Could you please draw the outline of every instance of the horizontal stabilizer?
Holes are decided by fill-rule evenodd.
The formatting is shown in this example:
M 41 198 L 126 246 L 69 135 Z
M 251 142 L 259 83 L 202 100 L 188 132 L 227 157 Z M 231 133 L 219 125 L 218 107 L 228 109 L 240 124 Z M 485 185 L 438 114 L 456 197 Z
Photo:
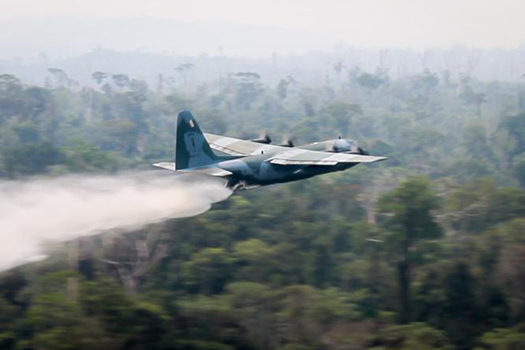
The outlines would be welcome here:
M 153 164 L 153 166 L 169 170 L 174 171 L 175 171 L 175 163 L 173 162 L 159 162 L 161 163 L 157 163 Z
M 162 162 L 153 164 L 153 166 L 165 169 L 172 171 L 176 171 L 178 173 L 195 173 L 212 176 L 221 177 L 231 175 L 232 173 L 226 170 L 220 169 L 222 168 L 211 167 L 195 168 L 189 169 L 175 170 L 175 163 L 171 162 Z
M 210 176 L 221 177 L 232 175 L 232 173 L 231 172 L 220 168 L 212 167 L 208 167 L 204 168 L 200 168 L 188 169 L 180 170 L 177 172 L 186 173 L 196 173 Z

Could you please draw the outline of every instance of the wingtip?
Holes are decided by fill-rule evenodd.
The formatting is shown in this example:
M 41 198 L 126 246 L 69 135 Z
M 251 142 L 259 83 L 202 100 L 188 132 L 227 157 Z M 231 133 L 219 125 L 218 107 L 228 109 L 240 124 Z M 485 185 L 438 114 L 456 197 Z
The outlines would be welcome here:
M 377 156 L 373 158 L 376 158 L 372 161 L 374 162 L 377 162 L 386 160 L 389 158 L 387 157 L 381 156 Z
M 365 163 L 372 163 L 387 160 L 385 159 L 389 159 L 388 158 L 383 156 L 363 156 L 367 158 L 362 158 L 362 162 Z

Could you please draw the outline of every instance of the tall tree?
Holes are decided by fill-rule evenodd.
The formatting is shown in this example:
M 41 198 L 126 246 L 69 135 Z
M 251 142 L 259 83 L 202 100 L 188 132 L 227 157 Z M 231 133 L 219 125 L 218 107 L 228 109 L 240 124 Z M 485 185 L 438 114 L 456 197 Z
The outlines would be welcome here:
M 380 211 L 385 215 L 384 226 L 389 232 L 389 244 L 398 260 L 397 265 L 400 303 L 399 322 L 404 323 L 410 322 L 410 295 L 411 277 L 413 266 L 413 256 L 417 249 L 417 242 L 420 240 L 440 237 L 442 233 L 431 212 L 438 207 L 438 197 L 431 191 L 429 182 L 423 177 L 413 177 L 403 183 L 396 189 L 388 193 L 381 198 L 379 203 Z

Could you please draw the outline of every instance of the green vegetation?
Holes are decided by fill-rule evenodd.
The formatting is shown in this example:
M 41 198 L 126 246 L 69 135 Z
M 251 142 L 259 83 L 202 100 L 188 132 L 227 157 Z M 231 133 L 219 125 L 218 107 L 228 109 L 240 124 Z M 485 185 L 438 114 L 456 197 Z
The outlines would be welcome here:
M 344 136 L 354 138 L 373 154 L 389 156 L 388 161 L 314 179 L 237 194 L 200 216 L 163 222 L 126 234 L 107 233 L 57 247 L 47 260 L 0 274 L 0 348 L 5 349 L 402 349 L 478 349 L 511 350 L 525 348 L 525 226 L 525 113 L 522 100 L 524 84 L 478 81 L 468 77 L 440 79 L 439 73 L 425 71 L 408 79 L 394 80 L 385 71 L 365 72 L 356 68 L 319 87 L 284 76 L 276 86 L 266 86 L 256 72 L 241 72 L 195 87 L 185 78 L 192 66 L 179 66 L 178 71 L 184 78 L 183 86 L 151 88 L 146 83 L 121 74 L 94 72 L 94 88 L 26 86 L 13 75 L 0 75 L 0 176 L 10 180 L 38 174 L 56 175 L 74 172 L 114 172 L 131 168 L 146 169 L 154 162 L 173 158 L 174 116 L 181 109 L 191 109 L 205 131 L 254 138 L 260 130 L 268 130 L 276 141 L 285 132 L 293 135 L 295 144 Z

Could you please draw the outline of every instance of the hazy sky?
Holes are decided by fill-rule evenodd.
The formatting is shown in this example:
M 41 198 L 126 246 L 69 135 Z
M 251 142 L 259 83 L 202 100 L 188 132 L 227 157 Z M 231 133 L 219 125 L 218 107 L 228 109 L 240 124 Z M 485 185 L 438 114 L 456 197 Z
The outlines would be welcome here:
M 364 47 L 395 46 L 420 49 L 425 47 L 448 46 L 459 44 L 482 48 L 514 48 L 525 45 L 525 0 L 316 0 L 152 0 L 148 1 L 130 0 L 1 0 L 0 25 L 17 20 L 34 20 L 50 17 L 120 18 L 151 17 L 191 22 L 216 21 L 274 27 L 306 34 L 310 33 L 322 38 L 327 38 L 331 45 L 338 43 Z

